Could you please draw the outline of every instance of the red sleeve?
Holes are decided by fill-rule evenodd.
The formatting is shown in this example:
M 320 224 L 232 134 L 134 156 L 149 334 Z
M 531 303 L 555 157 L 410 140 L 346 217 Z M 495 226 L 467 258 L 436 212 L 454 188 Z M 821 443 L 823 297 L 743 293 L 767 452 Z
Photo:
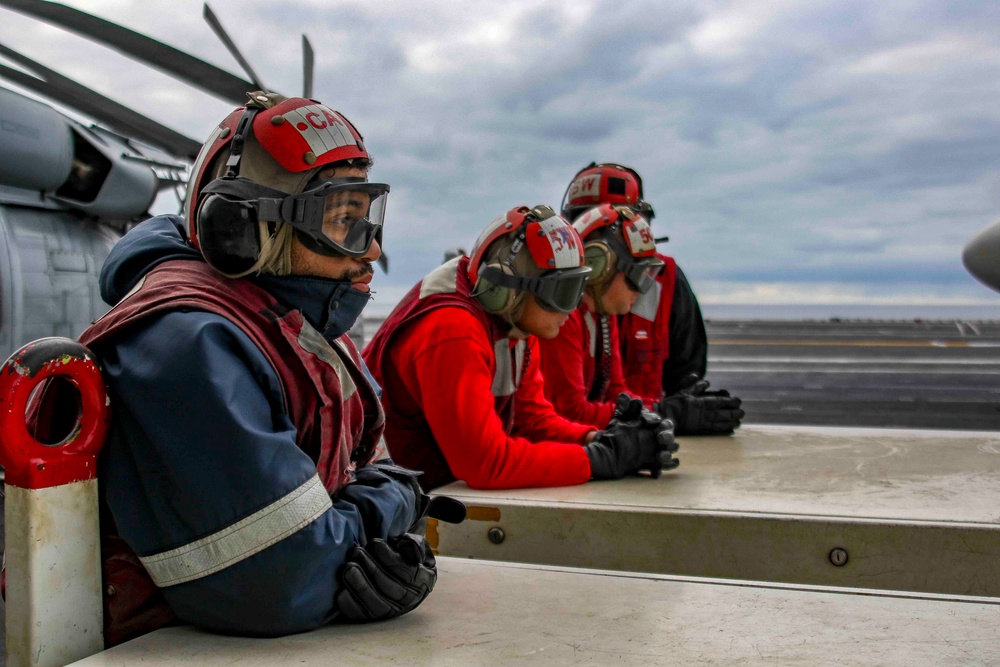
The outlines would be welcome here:
M 534 440 L 552 440 L 581 443 L 586 435 L 594 430 L 593 426 L 570 421 L 557 414 L 552 404 L 544 395 L 544 388 L 539 359 L 540 353 L 537 339 L 533 335 L 526 340 L 529 352 L 529 363 L 515 394 L 515 403 L 514 434 Z
M 558 414 L 572 421 L 590 425 L 599 429 L 605 427 L 612 417 L 615 407 L 615 400 L 620 393 L 632 394 L 625 385 L 618 339 L 618 329 L 614 318 L 609 318 L 611 341 L 611 364 L 609 384 L 605 396 L 610 401 L 589 401 L 587 397 L 596 369 L 596 362 L 589 350 L 590 341 L 581 310 L 577 309 L 560 329 L 559 335 L 554 339 L 540 340 L 541 362 L 545 396 L 552 402 Z M 655 400 L 643 397 L 644 403 L 651 408 Z
M 590 477 L 589 458 L 578 442 L 532 442 L 522 437 L 512 437 L 504 432 L 502 423 L 495 411 L 491 389 L 495 364 L 493 347 L 484 328 L 474 315 L 460 308 L 441 308 L 422 317 L 390 353 L 405 386 L 420 404 L 435 439 L 453 474 L 473 488 L 490 489 L 570 485 L 586 482 Z
M 589 352 L 589 338 L 581 309 L 576 309 L 562 326 L 556 339 L 540 340 L 541 371 L 544 379 L 544 395 L 554 406 L 558 414 L 572 421 L 593 426 L 599 429 L 605 427 L 610 420 L 614 410 L 614 402 L 587 401 L 589 389 L 588 379 L 592 380 L 595 369 L 586 367 L 595 363 Z M 621 371 L 619 358 L 619 376 Z

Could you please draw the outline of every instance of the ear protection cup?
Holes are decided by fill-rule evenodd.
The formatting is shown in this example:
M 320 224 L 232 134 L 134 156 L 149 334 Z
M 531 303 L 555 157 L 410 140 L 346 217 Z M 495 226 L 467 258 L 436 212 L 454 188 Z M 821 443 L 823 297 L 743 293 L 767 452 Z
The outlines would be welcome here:
M 517 290 L 494 284 L 484 277 L 480 277 L 475 286 L 473 292 L 484 309 L 493 314 L 503 314 L 512 309 L 515 303 Z M 506 275 L 514 276 L 515 274 L 511 267 L 505 264 L 495 262 L 488 264 L 486 268 L 492 268 Z
M 202 253 L 208 263 L 224 275 L 231 276 L 244 275 L 253 268 L 261 252 L 260 232 L 256 212 L 252 206 L 245 202 L 229 200 L 219 194 L 209 194 L 197 209 L 196 222 Z M 244 224 L 232 224 L 238 220 Z
M 236 278 L 244 276 L 260 268 L 265 259 L 263 252 L 275 230 L 275 223 L 260 220 L 257 211 L 252 202 L 261 197 L 282 197 L 284 193 L 240 178 L 232 179 L 221 178 L 213 181 L 203 189 L 201 202 L 196 210 L 194 224 L 202 254 L 211 266 L 227 277 Z
M 587 281 L 588 286 L 595 286 L 602 285 L 614 276 L 616 269 L 617 259 L 614 252 L 602 241 L 593 241 L 584 245 L 584 265 L 592 269 Z

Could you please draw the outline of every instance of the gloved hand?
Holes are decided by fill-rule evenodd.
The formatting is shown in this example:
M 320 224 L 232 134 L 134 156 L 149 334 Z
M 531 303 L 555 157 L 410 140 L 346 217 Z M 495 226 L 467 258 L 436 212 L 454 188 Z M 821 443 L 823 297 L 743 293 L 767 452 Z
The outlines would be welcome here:
M 364 547 L 354 547 L 340 573 L 341 587 L 335 599 L 340 618 L 348 622 L 360 623 L 390 619 L 414 610 L 433 589 L 437 578 L 436 561 L 430 548 L 422 536 L 407 533 L 387 540 L 373 539 Z
M 674 440 L 671 422 L 644 408 L 641 400 L 632 398 L 623 393 L 617 399 L 614 416 L 605 429 L 599 432 L 593 441 L 584 447 L 590 461 L 592 479 L 619 479 L 630 473 L 648 469 L 655 479 L 663 469 L 669 470 L 679 466 L 679 461 L 671 456 L 679 447 Z
M 408 469 L 398 466 L 387 460 L 370 464 L 370 467 L 390 476 L 407 485 L 413 493 L 416 499 L 416 517 L 406 532 L 420 535 L 424 534 L 428 516 L 449 523 L 458 524 L 466 519 L 466 506 L 462 502 L 447 496 L 428 496 L 422 491 L 417 479 L 423 472 Z
M 660 415 L 673 421 L 678 435 L 701 435 L 730 434 L 738 427 L 745 413 L 740 407 L 741 399 L 731 396 L 727 390 L 708 391 L 709 382 L 693 374 L 689 378 L 690 382 L 676 393 L 665 397 L 657 403 L 656 410 Z
M 437 495 L 432 497 L 420 492 L 418 496 L 418 516 L 407 532 L 419 534 L 424 534 L 426 530 L 427 518 L 433 518 L 447 523 L 458 524 L 463 522 L 467 515 L 467 509 L 464 503 L 448 496 Z

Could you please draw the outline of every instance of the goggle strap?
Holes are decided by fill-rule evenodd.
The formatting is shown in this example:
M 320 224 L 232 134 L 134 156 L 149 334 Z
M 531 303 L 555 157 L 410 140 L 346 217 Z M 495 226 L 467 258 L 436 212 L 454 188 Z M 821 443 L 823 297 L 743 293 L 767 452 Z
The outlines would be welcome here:
M 488 266 L 481 269 L 480 276 L 496 285 L 509 288 L 525 290 L 537 295 L 544 293 L 543 286 L 564 280 L 579 276 L 558 277 L 551 275 L 539 277 L 525 277 L 506 274 L 493 267 Z M 585 275 L 579 278 L 585 281 Z
M 270 198 L 259 198 L 256 205 L 258 217 L 261 220 L 272 222 L 277 222 L 282 219 L 280 214 L 281 204 L 283 200 Z
M 481 272 L 482 277 L 496 285 L 516 289 L 522 289 L 532 291 L 540 284 L 540 280 L 507 274 L 493 267 L 487 266 Z

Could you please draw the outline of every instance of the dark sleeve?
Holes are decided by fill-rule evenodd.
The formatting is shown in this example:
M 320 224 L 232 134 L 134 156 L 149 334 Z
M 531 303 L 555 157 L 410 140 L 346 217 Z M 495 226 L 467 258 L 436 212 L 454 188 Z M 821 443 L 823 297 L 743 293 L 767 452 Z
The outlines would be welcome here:
M 408 485 L 376 472 L 361 471 L 356 489 L 349 485 L 332 500 L 319 478 L 314 462 L 297 446 L 295 429 L 285 412 L 280 385 L 274 371 L 246 335 L 222 317 L 202 312 L 171 312 L 127 334 L 114 348 L 99 350 L 114 397 L 114 431 L 102 453 L 101 478 L 119 533 L 145 563 L 179 619 L 218 631 L 245 635 L 276 636 L 313 628 L 333 620 L 338 571 L 350 549 L 371 539 L 402 531 L 415 517 L 416 498 Z
M 669 325 L 669 355 L 663 366 L 663 388 L 666 395 L 674 394 L 683 384 L 683 379 L 693 373 L 703 379 L 707 370 L 707 337 L 704 323 L 697 299 L 684 274 L 678 265 Z

